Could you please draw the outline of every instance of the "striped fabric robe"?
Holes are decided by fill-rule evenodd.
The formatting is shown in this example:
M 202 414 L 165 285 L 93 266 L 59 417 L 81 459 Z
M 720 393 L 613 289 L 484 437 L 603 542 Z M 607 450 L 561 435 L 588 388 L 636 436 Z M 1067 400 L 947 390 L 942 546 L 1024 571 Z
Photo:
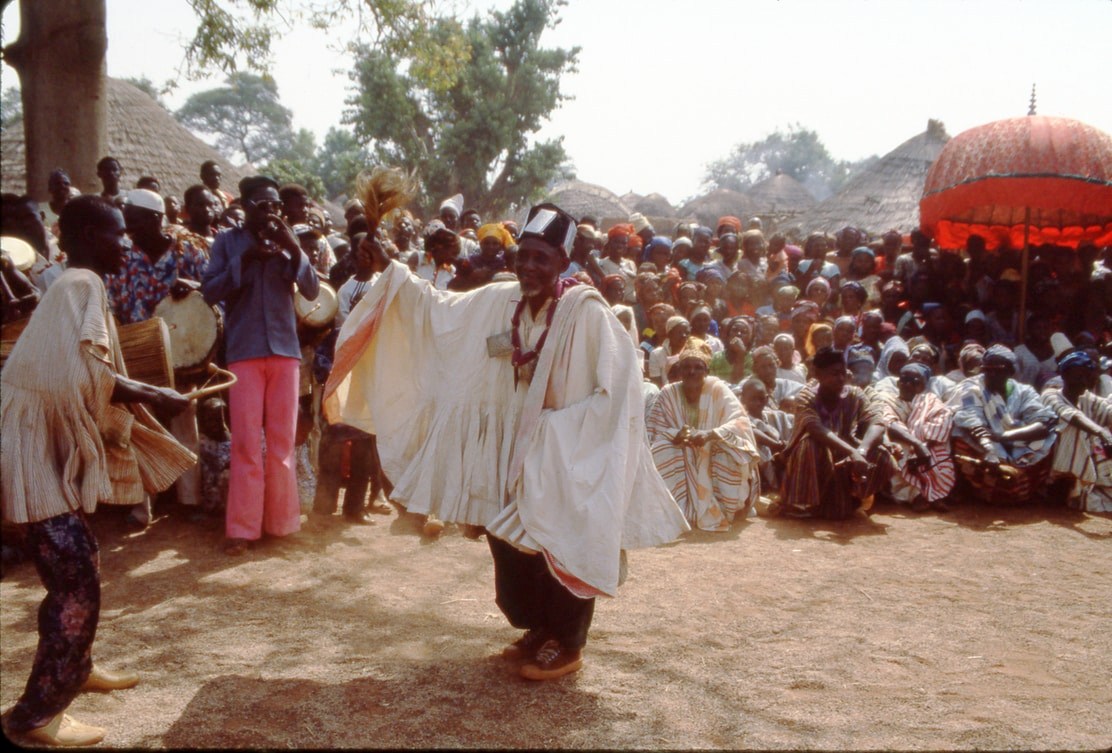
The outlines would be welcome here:
M 1075 414 L 1080 413 L 1104 428 L 1112 428 L 1112 398 L 1101 397 L 1090 391 L 1083 392 L 1076 405 L 1071 402 L 1060 389 L 1046 389 L 1041 398 L 1059 416 L 1059 433 L 1052 460 L 1051 472 L 1053 476 L 1073 478 L 1074 483 L 1067 501 L 1071 508 L 1092 512 L 1112 512 L 1112 459 L 1097 436 L 1069 423 Z
M 913 472 L 910 467 L 915 454 L 905 447 L 901 457 L 894 460 L 897 472 L 891 476 L 891 489 L 893 497 L 900 501 L 911 501 L 920 494 L 932 503 L 949 495 L 956 483 L 956 471 L 951 452 L 950 442 L 953 423 L 952 413 L 935 393 L 923 392 L 907 403 L 899 395 L 881 391 L 876 394 L 877 405 L 882 419 L 887 426 L 898 425 L 917 439 L 927 444 L 930 456 L 930 467 L 921 473 Z
M 115 327 L 110 315 L 105 287 L 100 277 L 88 269 L 68 269 L 47 291 L 9 356 L 0 379 L 0 494 L 4 521 L 19 524 L 32 523 L 75 511 L 93 512 L 98 503 L 137 504 L 145 495 L 166 489 L 196 461 L 196 456 L 173 439 L 141 404 L 115 405 L 111 403 L 117 373 L 127 375 Z
M 669 384 L 662 390 L 650 415 L 648 424 L 649 442 L 656 467 L 689 522 L 703 530 L 725 531 L 740 511 L 743 518 L 759 494 L 759 454 L 747 414 L 726 383 L 714 377 L 707 377 L 698 403 L 697 419 L 693 425 L 689 421 L 687 403 L 680 383 Z M 710 430 L 719 438 L 700 447 L 675 445 L 670 441 L 686 424 L 695 430 Z

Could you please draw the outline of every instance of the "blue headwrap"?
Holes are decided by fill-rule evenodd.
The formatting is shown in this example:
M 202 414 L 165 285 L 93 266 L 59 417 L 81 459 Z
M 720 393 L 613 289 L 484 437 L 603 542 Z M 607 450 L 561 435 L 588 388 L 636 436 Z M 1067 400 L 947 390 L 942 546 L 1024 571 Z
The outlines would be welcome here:
M 1080 367 L 1093 370 L 1097 370 L 1097 364 L 1087 352 L 1083 350 L 1075 350 L 1064 355 L 1058 363 L 1058 371 L 1061 375 L 1068 369 L 1074 367 Z
M 1014 370 L 1017 366 L 1017 358 L 1012 350 L 1000 344 L 994 344 L 985 351 L 982 362 L 984 366 L 988 366 L 990 361 L 994 361 L 998 362 L 1003 361 L 1009 365 Z
M 725 279 L 719 270 L 705 267 L 696 273 L 696 280 L 700 282 L 704 282 L 711 278 L 715 279 L 724 284 L 725 284 Z
M 925 384 L 929 383 L 932 376 L 931 369 L 923 363 L 913 361 L 908 363 L 900 369 L 901 376 L 905 372 L 910 372 L 918 374 L 923 380 Z
M 856 281 L 846 281 L 841 284 L 841 291 L 843 295 L 848 291 L 852 290 L 853 291 L 860 294 L 862 298 L 866 297 L 867 295 L 866 291 L 863 285 Z
M 651 255 L 654 249 L 659 248 L 665 248 L 671 253 L 673 247 L 672 240 L 666 236 L 658 236 L 654 235 L 652 239 L 644 247 L 641 257 L 641 262 L 651 261 Z
M 866 246 L 859 246 L 851 251 L 851 258 L 856 255 L 861 254 L 867 255 L 870 259 L 875 260 L 875 254 L 873 250 Z

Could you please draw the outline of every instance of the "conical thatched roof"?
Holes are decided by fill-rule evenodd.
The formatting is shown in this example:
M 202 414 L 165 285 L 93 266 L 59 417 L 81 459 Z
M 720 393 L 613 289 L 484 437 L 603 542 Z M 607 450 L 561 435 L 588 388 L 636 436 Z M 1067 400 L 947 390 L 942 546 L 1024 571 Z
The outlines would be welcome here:
M 919 227 L 919 204 L 928 171 L 949 138 L 941 121 L 929 120 L 926 131 L 906 141 L 870 167 L 849 181 L 841 191 L 793 220 L 805 231 L 834 232 L 848 225 L 864 229 L 874 234 L 879 234 L 893 228 L 905 233 Z
M 222 187 L 234 195 L 237 183 L 246 173 L 233 166 L 214 149 L 189 131 L 147 94 L 127 82 L 110 78 L 107 82 L 107 153 L 119 159 L 123 172 L 120 185 L 126 189 L 133 187 L 140 176 L 151 175 L 159 179 L 163 194 L 181 197 L 187 187 L 200 182 L 199 173 L 201 163 L 211 159 L 220 163 L 223 172 Z M 23 127 L 20 123 L 4 130 L 0 146 L 0 166 L 3 190 L 21 194 L 27 192 Z M 45 174 L 34 178 L 45 183 L 48 178 Z
M 687 217 L 694 217 L 700 224 L 714 229 L 719 218 L 725 216 L 734 216 L 740 218 L 743 222 L 754 214 L 752 201 L 746 194 L 726 189 L 718 189 L 690 201 L 680 209 L 680 215 Z
M 752 200 L 754 212 L 759 215 L 792 215 L 809 209 L 816 205 L 816 200 L 803 184 L 789 175 L 779 172 L 777 174 L 759 182 L 746 191 L 746 195 Z
M 630 191 L 620 197 L 620 201 L 627 206 L 632 208 L 636 203 L 644 197 L 641 195 L 634 192 Z
M 658 193 L 652 193 L 633 202 L 625 202 L 631 207 L 633 211 L 642 213 L 646 216 L 671 217 L 676 214 L 676 208 L 662 195 Z
M 577 180 L 563 182 L 554 186 L 544 200 L 555 204 L 578 219 L 585 215 L 592 215 L 597 218 L 608 217 L 628 217 L 631 211 L 616 194 L 603 187 Z

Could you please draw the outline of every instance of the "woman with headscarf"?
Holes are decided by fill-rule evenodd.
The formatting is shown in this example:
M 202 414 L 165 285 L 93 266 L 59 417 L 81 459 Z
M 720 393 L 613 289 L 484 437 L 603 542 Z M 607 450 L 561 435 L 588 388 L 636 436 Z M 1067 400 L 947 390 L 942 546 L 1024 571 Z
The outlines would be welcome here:
M 1034 388 L 1014 380 L 1016 361 L 1014 353 L 1004 345 L 992 345 L 984 355 L 981 374 L 962 381 L 946 403 L 955 412 L 954 454 L 970 459 L 964 462 L 959 456 L 959 468 L 983 501 L 1008 503 L 1027 502 L 1035 491 L 1042 488 L 1050 468 L 1049 463 L 1056 436 L 1057 414 L 1043 403 Z
M 839 350 L 847 351 L 853 342 L 856 336 L 856 324 L 855 320 L 852 316 L 844 315 L 835 320 L 832 330 L 833 340 L 832 347 Z
M 704 286 L 692 280 L 680 282 L 675 289 L 675 304 L 679 313 L 686 318 L 690 318 L 694 307 L 703 301 L 704 291 Z
M 958 368 L 950 372 L 945 376 L 957 384 L 965 379 L 976 375 L 980 373 L 985 347 L 978 342 L 966 341 L 959 352 L 958 359 Z
M 892 336 L 883 344 L 878 360 L 874 380 L 874 387 L 879 387 L 882 381 L 887 380 L 883 389 L 896 392 L 895 377 L 910 358 L 910 351 L 905 341 L 897 336 Z
M 821 312 L 819 306 L 813 301 L 806 298 L 797 302 L 791 313 L 791 332 L 796 347 L 800 352 L 801 358 L 805 358 L 807 354 L 803 352 L 811 326 L 818 322 L 821 318 Z
M 648 362 L 648 375 L 650 380 L 659 387 L 663 388 L 668 382 L 668 373 L 671 366 L 675 364 L 680 351 L 690 335 L 691 330 L 689 321 L 682 316 L 674 315 L 667 320 L 665 327 L 666 340 L 651 352 Z
M 666 272 L 671 262 L 672 252 L 672 240 L 666 236 L 654 236 L 645 247 L 642 256 L 642 262 L 650 262 L 656 265 L 658 272 L 662 273 Z
M 1072 483 L 1066 495 L 1068 508 L 1091 512 L 1112 513 L 1112 398 L 1098 396 L 1095 388 L 1100 374 L 1098 364 L 1086 350 L 1077 349 L 1064 354 L 1058 366 L 1062 384 L 1060 389 L 1049 387 L 1042 393 L 1042 401 L 1058 415 L 1058 438 L 1051 463 L 1051 478 L 1070 479 Z
M 826 279 L 833 288 L 840 283 L 840 270 L 837 265 L 826 260 L 829 247 L 828 237 L 821 233 L 812 233 L 805 241 L 803 249 L 804 259 L 798 264 L 795 275 L 803 286 L 812 279 L 820 276 Z
M 892 451 L 896 472 L 890 478 L 890 494 L 897 502 L 910 504 L 917 513 L 933 508 L 942 512 L 949 509 L 943 500 L 951 493 L 956 481 L 956 473 L 951 453 L 950 443 L 953 419 L 951 410 L 934 394 L 927 389 L 931 374 L 930 367 L 913 360 L 900 369 L 897 392 L 880 392 L 876 398 L 876 406 L 890 441 L 898 446 L 901 452 Z
M 692 312 L 689 318 L 691 326 L 691 335 L 702 340 L 711 348 L 712 354 L 718 354 L 724 352 L 724 346 L 720 339 L 712 333 L 714 322 L 711 310 L 707 305 L 698 305 L 690 311 Z
M 514 239 L 502 224 L 495 223 L 481 225 L 477 232 L 479 249 L 477 253 L 470 254 L 465 261 L 458 265 L 455 276 L 448 284 L 448 289 L 460 291 L 475 289 L 492 281 L 495 274 L 507 268 L 507 250 L 514 245 Z
M 887 464 L 886 452 L 881 445 L 884 429 L 864 392 L 848 383 L 843 353 L 826 348 L 815 355 L 815 379 L 796 396 L 796 414 L 792 437 L 782 454 L 785 459 L 784 479 L 779 507 L 770 508 L 775 512 L 793 517 L 815 517 L 829 519 L 844 519 L 867 507 L 885 479 Z
M 866 299 L 867 294 L 865 288 L 858 282 L 850 280 L 842 283 L 839 298 L 843 315 L 852 317 L 855 323 L 859 323 L 865 309 Z
M 751 354 L 754 344 L 755 335 L 753 321 L 747 317 L 738 316 L 723 321 L 724 351 L 714 355 L 710 370 L 712 375 L 722 379 L 733 385 L 737 385 L 752 371 L 752 358 Z
M 948 398 L 952 390 L 956 388 L 956 383 L 944 375 L 936 374 L 940 363 L 940 350 L 933 344 L 923 337 L 916 337 L 908 341 L 909 354 L 909 360 L 925 365 L 931 372 L 927 384 L 927 390 L 943 400 Z
M 805 292 L 805 298 L 816 303 L 821 314 L 828 314 L 837 307 L 831 303 L 831 287 L 825 278 L 818 277 L 813 279 L 807 284 Z
M 802 380 L 788 379 L 778 376 L 783 371 L 780 367 L 780 361 L 774 349 L 769 346 L 759 346 L 752 351 L 752 374 L 763 382 L 766 387 L 770 405 L 773 409 L 791 411 L 792 405 L 792 398 L 803 388 L 804 384 Z
M 759 455 L 747 414 L 726 383 L 707 374 L 712 354 L 707 344 L 692 336 L 679 354 L 680 381 L 666 386 L 661 390 L 648 419 L 649 442 L 656 467 L 688 521 L 702 530 L 727 531 L 736 516 L 744 519 L 759 494 Z
M 771 345 L 779 361 L 779 366 L 776 377 L 801 383 L 806 383 L 808 375 L 807 369 L 799 352 L 796 348 L 794 336 L 787 333 L 780 333 L 773 338 Z
M 881 278 L 876 274 L 876 260 L 874 251 L 866 246 L 859 246 L 851 251 L 849 266 L 845 276 L 846 280 L 855 282 L 863 288 L 866 294 L 866 300 L 869 306 L 878 306 L 881 300 L 880 289 Z

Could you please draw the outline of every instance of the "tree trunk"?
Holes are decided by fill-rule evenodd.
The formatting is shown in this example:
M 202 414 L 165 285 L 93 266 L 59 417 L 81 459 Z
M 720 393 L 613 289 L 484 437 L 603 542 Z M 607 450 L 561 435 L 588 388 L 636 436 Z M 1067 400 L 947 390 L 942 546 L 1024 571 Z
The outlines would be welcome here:
M 107 43 L 106 20 L 106 0 L 20 0 L 21 24 L 20 37 L 4 50 L 4 59 L 19 73 L 24 117 L 27 191 L 35 200 L 44 201 L 48 198 L 47 181 L 51 170 L 61 167 L 69 173 L 74 186 L 84 192 L 99 193 L 101 189 L 96 176 L 96 162 L 107 150 L 106 57 Z

